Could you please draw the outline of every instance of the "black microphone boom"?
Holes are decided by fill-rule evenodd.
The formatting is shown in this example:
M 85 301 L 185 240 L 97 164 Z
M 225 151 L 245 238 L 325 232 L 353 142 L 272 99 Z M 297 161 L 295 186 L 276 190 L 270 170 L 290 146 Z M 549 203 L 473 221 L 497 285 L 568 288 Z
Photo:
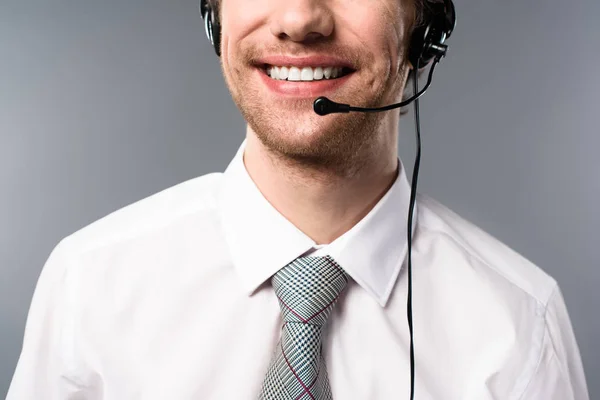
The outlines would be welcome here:
M 402 102 L 393 104 L 387 106 L 375 108 L 366 108 L 349 106 L 349 104 L 337 103 L 323 96 L 319 97 L 314 101 L 313 106 L 315 113 L 322 116 L 333 113 L 347 113 L 351 111 L 358 112 L 379 112 L 386 111 L 408 105 L 425 93 L 431 83 L 435 67 L 440 59 L 436 57 L 431 66 L 427 82 L 423 89 L 410 98 Z M 416 75 L 416 70 L 413 70 L 413 79 L 417 79 Z

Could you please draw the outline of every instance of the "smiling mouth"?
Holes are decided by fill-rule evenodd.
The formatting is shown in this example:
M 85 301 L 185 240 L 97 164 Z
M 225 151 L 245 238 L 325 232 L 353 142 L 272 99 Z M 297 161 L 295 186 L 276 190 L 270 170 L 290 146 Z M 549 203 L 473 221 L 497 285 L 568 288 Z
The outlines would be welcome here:
M 331 67 L 333 66 L 320 67 L 322 66 L 314 67 L 276 66 L 265 64 L 262 67 L 263 72 L 273 80 L 277 80 L 299 82 L 308 82 L 315 81 L 332 80 L 341 78 L 355 71 L 350 68 L 344 67 Z

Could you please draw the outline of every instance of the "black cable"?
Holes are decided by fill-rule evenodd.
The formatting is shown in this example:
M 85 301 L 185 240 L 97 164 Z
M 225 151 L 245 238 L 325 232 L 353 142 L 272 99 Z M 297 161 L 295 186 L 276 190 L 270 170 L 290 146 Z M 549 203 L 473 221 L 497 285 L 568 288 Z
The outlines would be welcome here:
M 416 138 L 416 154 L 411 185 L 407 230 L 408 254 L 408 280 L 407 303 L 407 317 L 410 336 L 410 369 L 411 373 L 410 382 L 410 400 L 414 400 L 415 363 L 414 358 L 413 328 L 412 311 L 412 227 L 413 215 L 417 191 L 418 174 L 420 165 L 421 151 L 420 121 L 419 112 L 419 98 L 428 88 L 432 81 L 433 73 L 437 64 L 445 54 L 441 53 L 435 57 L 431 65 L 427 82 L 423 89 L 419 92 L 418 85 L 419 60 L 416 61 L 415 68 L 411 71 L 413 80 L 413 96 L 403 102 L 389 105 L 384 107 L 372 108 L 353 107 L 347 104 L 338 103 L 334 102 L 323 96 L 316 99 L 313 104 L 314 111 L 319 115 L 326 115 L 332 113 L 347 113 L 351 111 L 358 112 L 378 112 L 385 111 L 405 106 L 414 101 L 415 126 Z
M 408 282 L 407 305 L 407 317 L 410 335 L 410 369 L 411 373 L 410 382 L 410 400 L 414 400 L 414 377 L 415 373 L 414 356 L 413 331 L 412 310 L 412 223 L 414 206 L 416 197 L 416 193 L 421 154 L 421 145 L 420 128 L 418 90 L 418 81 L 419 59 L 417 61 L 413 71 L 413 78 L 414 108 L 416 139 L 416 155 L 413 170 L 413 175 L 411 183 L 411 190 L 407 228 L 408 242 Z M 437 61 L 436 59 L 431 67 L 427 85 L 423 91 L 424 92 L 431 82 L 432 75 Z

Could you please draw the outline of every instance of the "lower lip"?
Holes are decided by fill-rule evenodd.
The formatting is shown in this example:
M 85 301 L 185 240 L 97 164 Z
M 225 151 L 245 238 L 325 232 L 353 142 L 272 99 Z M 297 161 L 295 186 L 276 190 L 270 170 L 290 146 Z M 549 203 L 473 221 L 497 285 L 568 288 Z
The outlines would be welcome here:
M 346 83 L 353 73 L 350 73 L 340 78 L 330 79 L 325 79 L 314 81 L 295 81 L 279 80 L 273 79 L 267 75 L 265 71 L 257 68 L 256 71 L 260 76 L 265 85 L 273 92 L 281 96 L 292 98 L 311 98 L 316 97 L 330 93 L 341 86 Z

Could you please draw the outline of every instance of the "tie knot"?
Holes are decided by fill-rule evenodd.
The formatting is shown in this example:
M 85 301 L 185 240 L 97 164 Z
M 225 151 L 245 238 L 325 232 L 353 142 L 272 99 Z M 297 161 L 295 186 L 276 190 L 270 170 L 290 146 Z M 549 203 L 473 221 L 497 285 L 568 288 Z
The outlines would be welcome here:
M 329 256 L 323 257 L 301 257 L 296 259 L 277 272 L 272 278 L 272 284 L 280 304 L 283 320 L 287 322 L 297 322 L 321 326 L 324 325 L 338 297 L 348 282 L 348 276 L 336 262 Z

